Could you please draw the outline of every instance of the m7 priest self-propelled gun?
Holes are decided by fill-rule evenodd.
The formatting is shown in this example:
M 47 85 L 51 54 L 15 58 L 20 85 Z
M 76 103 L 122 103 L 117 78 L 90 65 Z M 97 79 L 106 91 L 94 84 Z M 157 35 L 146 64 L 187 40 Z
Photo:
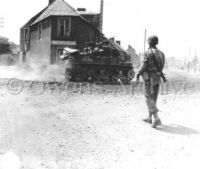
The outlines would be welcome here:
M 69 48 L 64 48 L 62 56 L 61 54 L 61 58 L 66 64 L 66 77 L 69 81 L 82 82 L 92 82 L 110 84 L 118 83 L 119 79 L 120 80 L 125 83 L 129 83 L 127 82 L 135 76 L 134 71 L 130 60 L 130 56 L 121 46 L 110 39 L 107 39 L 99 43 L 88 42 L 82 50 L 73 49 Z

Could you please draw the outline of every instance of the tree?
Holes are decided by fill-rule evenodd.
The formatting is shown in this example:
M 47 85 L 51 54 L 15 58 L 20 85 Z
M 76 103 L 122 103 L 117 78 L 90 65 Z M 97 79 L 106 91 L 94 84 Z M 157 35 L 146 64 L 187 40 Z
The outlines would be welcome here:
M 9 53 L 10 51 L 10 44 L 8 38 L 7 38 L 0 36 L 0 54 Z

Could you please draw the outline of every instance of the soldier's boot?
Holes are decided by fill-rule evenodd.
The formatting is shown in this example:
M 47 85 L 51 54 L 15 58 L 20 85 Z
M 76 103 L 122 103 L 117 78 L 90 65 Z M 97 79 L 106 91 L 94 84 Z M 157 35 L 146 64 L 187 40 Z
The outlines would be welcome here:
M 143 119 L 143 121 L 148 123 L 151 124 L 152 124 L 152 114 L 153 113 L 149 112 L 149 116 L 147 118 Z
M 155 119 L 153 124 L 152 127 L 155 128 L 158 126 L 161 126 L 162 124 L 162 123 L 159 117 L 158 116 L 157 112 L 152 115 L 154 115 L 154 119 Z

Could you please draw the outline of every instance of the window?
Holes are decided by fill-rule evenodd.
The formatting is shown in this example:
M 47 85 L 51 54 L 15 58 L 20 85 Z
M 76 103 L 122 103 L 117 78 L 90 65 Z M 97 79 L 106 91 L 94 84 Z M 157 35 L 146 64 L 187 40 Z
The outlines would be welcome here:
M 27 27 L 25 30 L 25 42 L 29 41 L 29 29 Z
M 42 26 L 41 22 L 38 26 L 38 39 L 41 39 L 42 37 Z
M 59 39 L 63 40 L 61 39 L 65 40 L 70 38 L 71 21 L 70 18 L 60 18 L 58 24 L 58 35 Z

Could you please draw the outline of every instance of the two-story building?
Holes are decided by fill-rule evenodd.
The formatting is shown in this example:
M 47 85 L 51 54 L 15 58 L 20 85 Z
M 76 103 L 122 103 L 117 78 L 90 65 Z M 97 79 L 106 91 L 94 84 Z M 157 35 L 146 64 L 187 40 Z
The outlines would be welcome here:
M 103 36 L 100 30 L 101 24 L 102 19 L 100 14 L 94 13 L 88 13 L 84 10 L 76 10 L 63 0 L 49 0 L 48 6 L 41 11 L 27 22 L 20 30 L 20 41 L 21 61 L 30 64 L 39 64 L 46 65 L 59 63 L 58 62 L 63 48 L 68 47 L 82 49 L 86 42 L 99 42 Z

